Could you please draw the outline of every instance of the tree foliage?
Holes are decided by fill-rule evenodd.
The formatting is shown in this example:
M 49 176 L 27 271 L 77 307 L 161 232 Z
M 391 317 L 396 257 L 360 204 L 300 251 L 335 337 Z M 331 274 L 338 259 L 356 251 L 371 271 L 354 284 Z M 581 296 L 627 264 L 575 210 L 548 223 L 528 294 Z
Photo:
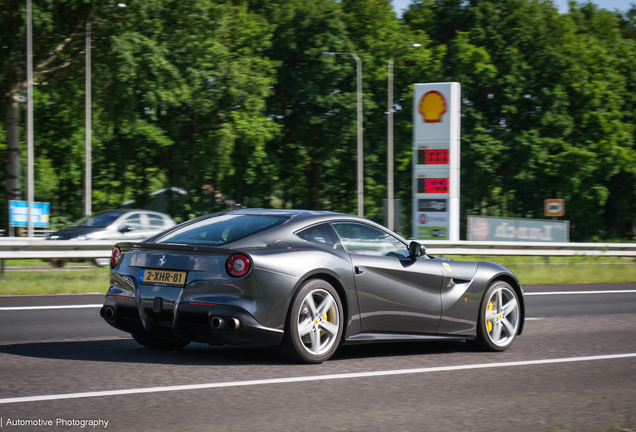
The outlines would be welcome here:
M 382 200 L 386 195 L 387 60 L 395 48 L 417 42 L 421 48 L 395 51 L 395 193 L 403 202 L 403 233 L 410 232 L 412 149 L 412 91 L 414 82 L 459 81 L 462 86 L 462 136 L 461 213 L 541 218 L 545 198 L 565 198 L 573 240 L 629 238 L 636 208 L 636 6 L 622 12 L 571 2 L 569 13 L 560 14 L 549 0 L 415 0 L 399 20 L 387 0 L 231 0 L 133 0 L 126 9 L 97 10 L 107 2 L 44 0 L 34 5 L 36 200 L 51 202 L 54 219 L 61 223 L 81 217 L 84 175 L 84 24 L 92 15 L 93 151 L 93 210 L 115 208 L 134 198 L 136 207 L 152 206 L 151 193 L 161 188 L 179 187 L 188 194 L 179 198 L 168 191 L 168 212 L 180 221 L 225 206 L 224 198 L 250 206 L 320 209 L 354 213 L 356 208 L 356 67 L 350 56 L 322 56 L 324 52 L 355 52 L 363 61 L 365 215 L 382 222 Z M 0 84 L 6 101 L 17 100 L 25 106 L 25 2 L 6 0 L 0 7 Z M 0 130 L 0 162 L 8 160 L 11 147 L 24 149 L 24 115 L 6 108 Z M 6 208 L 0 212 L 0 221 L 6 226 Z M 0 170 L 4 192 L 8 176 Z
M 633 98 L 635 40 L 621 35 L 629 28 L 620 14 L 599 9 L 592 4 L 570 4 L 570 14 L 560 14 L 550 2 L 518 0 L 460 2 L 432 1 L 414 3 L 405 15 L 405 22 L 413 28 L 426 30 L 437 44 L 447 46 L 448 52 L 444 61 L 446 79 L 462 83 L 462 208 L 464 213 L 539 218 L 543 216 L 543 200 L 547 198 L 565 198 L 569 218 L 572 222 L 572 238 L 576 240 L 627 235 L 633 221 L 636 156 L 634 145 Z

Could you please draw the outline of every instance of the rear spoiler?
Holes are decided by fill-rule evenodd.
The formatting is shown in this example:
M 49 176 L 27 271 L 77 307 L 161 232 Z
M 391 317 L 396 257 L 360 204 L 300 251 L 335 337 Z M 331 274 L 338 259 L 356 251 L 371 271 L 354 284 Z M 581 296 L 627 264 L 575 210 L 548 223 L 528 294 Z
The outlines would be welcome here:
M 212 253 L 233 254 L 239 252 L 245 252 L 235 249 L 210 246 L 192 245 L 179 244 L 159 243 L 133 242 L 126 242 L 124 243 L 117 243 L 116 246 L 120 248 L 123 252 L 147 250 L 148 251 L 184 252 L 197 253 Z

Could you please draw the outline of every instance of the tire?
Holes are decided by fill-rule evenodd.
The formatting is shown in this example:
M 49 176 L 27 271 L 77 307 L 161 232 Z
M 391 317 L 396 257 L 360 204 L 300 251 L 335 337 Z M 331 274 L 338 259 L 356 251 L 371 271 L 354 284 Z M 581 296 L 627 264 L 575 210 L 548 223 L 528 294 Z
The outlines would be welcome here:
M 66 262 L 65 260 L 61 259 L 54 259 L 50 261 L 52 267 L 57 268 L 62 268 L 65 266 Z
M 468 343 L 482 350 L 489 351 L 503 351 L 511 346 L 518 332 L 521 316 L 520 303 L 517 295 L 514 289 L 508 283 L 501 281 L 495 281 L 488 287 L 481 303 L 477 328 L 477 338 L 473 341 Z
M 339 346 L 343 334 L 344 322 L 343 308 L 338 293 L 332 285 L 321 279 L 313 279 L 304 283 L 292 301 L 286 324 L 285 336 L 283 342 L 283 352 L 292 360 L 312 364 L 319 364 L 329 359 L 335 352 Z
M 155 349 L 170 351 L 179 350 L 183 348 L 191 342 L 186 340 L 181 339 L 177 340 L 173 340 L 156 337 L 144 332 L 145 333 L 132 333 L 132 336 L 137 343 L 148 348 Z

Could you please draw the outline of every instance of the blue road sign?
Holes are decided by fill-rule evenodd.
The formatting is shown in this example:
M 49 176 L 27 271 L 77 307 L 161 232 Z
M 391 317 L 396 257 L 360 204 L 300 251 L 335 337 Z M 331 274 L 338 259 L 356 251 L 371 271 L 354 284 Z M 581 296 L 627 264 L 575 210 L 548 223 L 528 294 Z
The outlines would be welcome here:
M 9 201 L 10 209 L 10 226 L 28 226 L 28 203 L 25 201 Z M 33 204 L 31 218 L 34 227 L 49 227 L 49 215 L 50 203 L 34 202 Z

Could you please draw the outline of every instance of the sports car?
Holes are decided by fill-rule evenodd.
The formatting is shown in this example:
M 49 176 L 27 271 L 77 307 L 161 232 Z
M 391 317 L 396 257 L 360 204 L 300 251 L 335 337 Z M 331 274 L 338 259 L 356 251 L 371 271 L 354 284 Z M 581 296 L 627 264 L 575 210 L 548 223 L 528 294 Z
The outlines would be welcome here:
M 427 255 L 419 242 L 406 240 L 380 225 L 361 217 L 322 211 L 248 209 L 222 212 L 200 217 L 175 226 L 142 242 L 118 244 L 112 251 L 110 285 L 100 314 L 111 326 L 129 333 L 140 344 L 150 348 L 173 350 L 182 348 L 192 341 L 218 345 L 254 345 L 277 346 L 293 360 L 308 363 L 320 363 L 330 358 L 341 344 L 398 341 L 464 340 L 483 350 L 504 351 L 523 330 L 525 310 L 521 284 L 512 272 L 491 262 L 461 262 Z

